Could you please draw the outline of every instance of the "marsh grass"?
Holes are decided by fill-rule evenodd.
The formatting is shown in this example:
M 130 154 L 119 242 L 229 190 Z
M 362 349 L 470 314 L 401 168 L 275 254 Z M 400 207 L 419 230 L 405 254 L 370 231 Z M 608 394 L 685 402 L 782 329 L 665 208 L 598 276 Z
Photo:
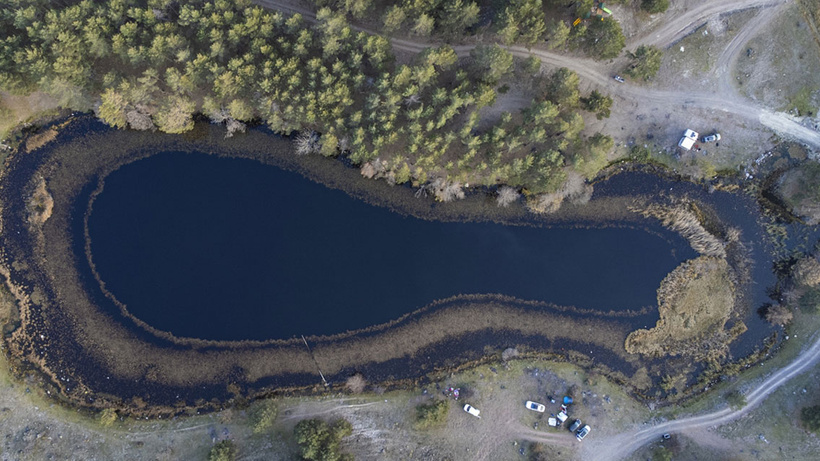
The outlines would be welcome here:
M 660 220 L 663 225 L 681 234 L 690 244 L 694 250 L 703 255 L 724 258 L 726 254 L 724 242 L 707 229 L 699 216 L 698 209 L 691 203 L 685 202 L 673 205 L 649 204 L 642 208 L 634 208 L 634 210 L 646 217 L 651 217 Z
M 724 328 L 732 313 L 735 299 L 731 270 L 725 259 L 706 256 L 702 256 L 697 259 L 685 262 L 666 277 L 661 283 L 658 293 L 658 301 L 660 317 L 655 327 L 648 330 L 643 329 L 632 332 L 627 338 L 625 345 L 627 352 L 644 354 L 652 356 L 673 355 L 690 355 L 701 356 L 706 350 L 724 355 L 730 339 L 739 332 L 730 330 L 726 332 Z
M 76 216 L 72 214 L 81 190 L 125 164 L 163 151 L 208 152 L 217 156 L 248 158 L 304 174 L 311 179 L 376 205 L 419 218 L 446 221 L 495 221 L 507 224 L 536 225 L 603 225 L 614 222 L 624 226 L 645 221 L 627 208 L 646 199 L 629 196 L 596 198 L 582 208 L 568 202 L 556 214 L 532 218 L 520 202 L 498 208 L 492 195 L 471 194 L 465 199 L 450 204 L 415 198 L 410 188 L 392 187 L 382 181 L 362 181 L 359 171 L 318 156 L 294 156 L 291 141 L 252 130 L 225 143 L 224 131 L 205 124 L 195 138 L 139 132 L 95 132 L 82 126 L 84 131 L 72 141 L 29 154 L 18 152 L 11 156 L 7 175 L 19 175 L 18 181 L 30 182 L 33 175 L 42 174 L 55 202 L 53 216 L 29 237 L 15 237 L 3 226 L 4 236 L 9 238 L 0 272 L 11 277 L 8 287 L 18 301 L 21 321 L 7 342 L 10 354 L 17 362 L 27 362 L 39 368 L 67 402 L 101 409 L 116 401 L 121 414 L 173 414 L 205 408 L 217 408 L 221 403 L 211 389 L 236 381 L 251 397 L 271 392 L 314 391 L 308 380 L 315 377 L 315 392 L 324 392 L 313 362 L 299 339 L 223 342 L 174 337 L 130 318 L 126 309 L 121 312 L 127 325 L 102 310 L 86 291 L 76 268 L 84 255 L 73 253 L 71 227 Z M 389 323 L 327 337 L 308 337 L 319 365 L 335 385 L 344 385 L 352 370 L 372 370 L 413 361 L 420 364 L 415 377 L 437 370 L 453 370 L 485 358 L 487 343 L 470 346 L 467 353 L 444 360 L 441 356 L 423 359 L 424 355 L 479 334 L 489 337 L 497 349 L 534 343 L 554 345 L 537 351 L 541 355 L 556 353 L 560 358 L 591 366 L 600 361 L 584 355 L 591 347 L 611 353 L 612 363 L 623 363 L 639 369 L 637 381 L 644 387 L 649 378 L 640 358 L 627 354 L 623 347 L 633 318 L 651 310 L 597 312 L 523 301 L 496 295 L 474 295 L 442 300 Z M 2 192 L 4 224 L 19 220 L 25 207 L 16 191 L 6 188 Z M 105 389 L 86 384 L 83 366 L 90 363 L 111 377 L 111 385 Z M 146 389 L 164 390 L 171 386 L 181 390 L 179 401 L 161 401 Z M 47 347 L 48 355 L 37 353 Z

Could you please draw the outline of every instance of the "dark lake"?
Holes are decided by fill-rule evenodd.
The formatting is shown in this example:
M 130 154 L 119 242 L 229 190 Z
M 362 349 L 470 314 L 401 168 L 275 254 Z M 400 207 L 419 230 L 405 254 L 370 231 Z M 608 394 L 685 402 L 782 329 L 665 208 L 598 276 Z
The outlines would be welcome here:
M 684 240 L 671 232 L 616 227 L 587 229 L 503 225 L 487 222 L 436 222 L 407 217 L 305 179 L 301 175 L 248 160 L 168 152 L 123 166 L 106 178 L 104 191 L 97 197 L 89 221 L 92 258 L 105 285 L 137 317 L 156 328 L 187 337 L 230 340 L 285 338 L 302 334 L 332 334 L 390 321 L 440 299 L 460 294 L 495 293 L 587 309 L 616 310 L 655 306 L 658 283 L 682 261 L 697 256 Z

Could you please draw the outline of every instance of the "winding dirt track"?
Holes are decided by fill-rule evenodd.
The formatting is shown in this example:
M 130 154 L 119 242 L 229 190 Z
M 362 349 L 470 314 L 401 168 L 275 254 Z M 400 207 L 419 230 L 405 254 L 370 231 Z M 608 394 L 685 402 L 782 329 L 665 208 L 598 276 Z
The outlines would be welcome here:
M 642 446 L 651 441 L 659 439 L 663 433 L 705 428 L 724 424 L 743 416 L 749 412 L 773 392 L 792 378 L 815 366 L 820 360 L 820 337 L 813 342 L 810 347 L 802 352 L 788 365 L 774 372 L 761 384 L 746 394 L 747 404 L 742 408 L 734 410 L 728 407 L 711 413 L 662 423 L 640 430 L 621 433 L 605 439 L 589 440 L 583 446 L 581 459 L 593 461 L 616 460 L 625 458 Z
M 680 13 L 672 20 L 667 22 L 657 29 L 644 34 L 627 43 L 628 48 L 636 47 L 640 45 L 651 45 L 663 48 L 670 46 L 693 32 L 711 18 L 724 14 L 757 8 L 766 8 L 787 3 L 792 0 L 754 0 L 718 1 L 708 1 L 690 10 Z
M 539 49 L 529 49 L 518 46 L 506 47 L 513 55 L 521 57 L 536 56 L 545 64 L 555 67 L 565 67 L 574 71 L 587 81 L 607 90 L 621 99 L 640 104 L 650 103 L 659 106 L 696 108 L 718 110 L 762 124 L 782 136 L 820 149 L 820 134 L 799 124 L 783 113 L 773 112 L 745 100 L 722 84 L 718 93 L 700 93 L 688 91 L 653 90 L 629 84 L 614 83 L 611 77 L 614 69 L 621 69 L 623 62 L 608 64 L 589 59 L 562 55 Z M 646 44 L 664 47 L 676 42 L 702 25 L 711 18 L 724 14 L 756 8 L 760 9 L 783 6 L 793 0 L 747 0 L 724 2 L 712 0 L 686 12 L 679 14 L 659 28 L 633 40 L 630 47 Z M 725 80 L 730 78 L 729 67 L 746 41 L 767 24 L 773 14 L 762 11 L 758 18 L 753 19 L 749 30 L 741 31 L 718 61 L 718 68 L 724 67 L 723 75 Z M 261 6 L 290 13 L 300 13 L 307 21 L 316 22 L 315 13 L 308 8 L 288 0 L 254 0 Z M 393 38 L 390 42 L 395 49 L 408 52 L 417 53 L 437 44 Z M 455 45 L 454 50 L 460 56 L 467 56 L 476 45 Z M 377 35 L 377 31 L 351 24 L 351 28 Z

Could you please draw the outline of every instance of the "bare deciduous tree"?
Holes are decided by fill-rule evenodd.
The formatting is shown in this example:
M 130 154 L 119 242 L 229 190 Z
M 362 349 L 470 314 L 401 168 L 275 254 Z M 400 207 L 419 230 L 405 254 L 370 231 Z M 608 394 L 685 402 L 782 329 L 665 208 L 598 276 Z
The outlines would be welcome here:
M 793 272 L 794 278 L 796 283 L 812 287 L 820 285 L 820 263 L 814 256 L 809 256 L 802 259 L 794 266 Z
M 589 201 L 593 191 L 593 187 L 585 182 L 584 177 L 578 173 L 570 170 L 567 174 L 567 179 L 563 185 L 557 192 L 541 194 L 528 201 L 527 205 L 530 210 L 539 213 L 552 213 L 557 211 L 566 199 L 575 204 L 583 204 Z
M 465 196 L 461 183 L 457 181 L 451 182 L 448 181 L 443 178 L 437 178 L 431 182 L 428 186 L 438 201 L 445 202 L 450 202 L 459 199 L 463 199 Z
M 155 130 L 156 128 L 151 117 L 146 108 L 139 105 L 136 108 L 126 111 L 126 121 L 131 129 L 142 131 L 151 130 Z
M 362 393 L 365 389 L 367 385 L 367 381 L 361 373 L 355 373 L 354 375 L 350 376 L 347 380 L 345 385 L 348 390 L 355 394 Z
M 319 140 L 319 135 L 314 131 L 301 131 L 295 140 L 296 148 L 296 154 L 299 155 L 314 154 L 320 152 L 321 148 L 321 144 Z
M 791 322 L 793 318 L 793 315 L 789 308 L 783 305 L 779 304 L 778 305 L 774 305 L 767 308 L 765 316 L 768 322 L 774 325 L 785 325 Z
M 509 186 L 504 186 L 499 189 L 496 201 L 498 206 L 503 207 L 507 207 L 512 203 L 518 200 L 520 196 L 517 190 Z

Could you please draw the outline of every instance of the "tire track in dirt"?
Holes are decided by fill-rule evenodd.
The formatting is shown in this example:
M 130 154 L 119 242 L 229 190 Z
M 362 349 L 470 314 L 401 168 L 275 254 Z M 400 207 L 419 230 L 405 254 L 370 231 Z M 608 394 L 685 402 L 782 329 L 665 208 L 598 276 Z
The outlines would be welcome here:
M 741 0 L 729 2 L 717 0 L 702 4 L 697 7 L 679 14 L 673 19 L 657 29 L 650 31 L 639 36 L 627 43 L 627 49 L 641 45 L 649 45 L 666 48 L 676 43 L 690 34 L 713 17 L 729 13 L 758 8 L 763 9 L 787 3 L 793 0 Z M 666 14 L 676 14 L 676 11 L 670 10 Z
M 619 69 L 623 62 L 610 65 L 586 58 L 562 55 L 538 49 L 529 49 L 518 46 L 505 47 L 514 55 L 520 57 L 536 56 L 545 64 L 555 67 L 565 67 L 574 71 L 581 77 L 620 98 L 635 103 L 651 103 L 664 107 L 700 108 L 723 111 L 759 123 L 783 136 L 809 145 L 820 150 L 820 134 L 801 125 L 784 114 L 771 112 L 756 105 L 746 102 L 732 92 L 725 92 L 723 86 L 718 94 L 677 91 L 651 90 L 626 83 L 614 83 L 610 75 L 613 68 Z M 726 3 L 718 1 L 705 3 L 676 17 L 661 28 L 643 35 L 631 42 L 630 47 L 642 44 L 667 46 L 682 38 L 713 16 L 746 9 L 779 7 L 792 0 L 743 0 Z M 731 64 L 744 43 L 767 24 L 775 13 L 762 12 L 750 23 L 751 27 L 740 32 L 722 55 L 718 65 Z M 316 22 L 315 14 L 309 9 L 287 0 L 254 0 L 261 6 L 291 13 L 300 13 L 308 22 Z M 391 38 L 393 49 L 414 53 L 439 44 L 395 38 Z M 459 57 L 466 57 L 476 45 L 457 45 L 452 47 Z M 379 36 L 378 31 L 352 25 L 352 29 Z M 723 78 L 730 78 L 731 72 L 725 70 Z
M 806 371 L 817 364 L 820 359 L 820 337 L 803 351 L 790 363 L 784 367 L 775 371 L 759 385 L 746 394 L 746 405 L 736 411 L 729 407 L 706 414 L 662 423 L 637 431 L 625 432 L 611 437 L 586 444 L 582 453 L 582 459 L 593 461 L 615 460 L 624 459 L 651 440 L 660 439 L 661 435 L 668 432 L 676 432 L 722 425 L 743 416 L 752 410 L 771 394 L 794 377 Z

